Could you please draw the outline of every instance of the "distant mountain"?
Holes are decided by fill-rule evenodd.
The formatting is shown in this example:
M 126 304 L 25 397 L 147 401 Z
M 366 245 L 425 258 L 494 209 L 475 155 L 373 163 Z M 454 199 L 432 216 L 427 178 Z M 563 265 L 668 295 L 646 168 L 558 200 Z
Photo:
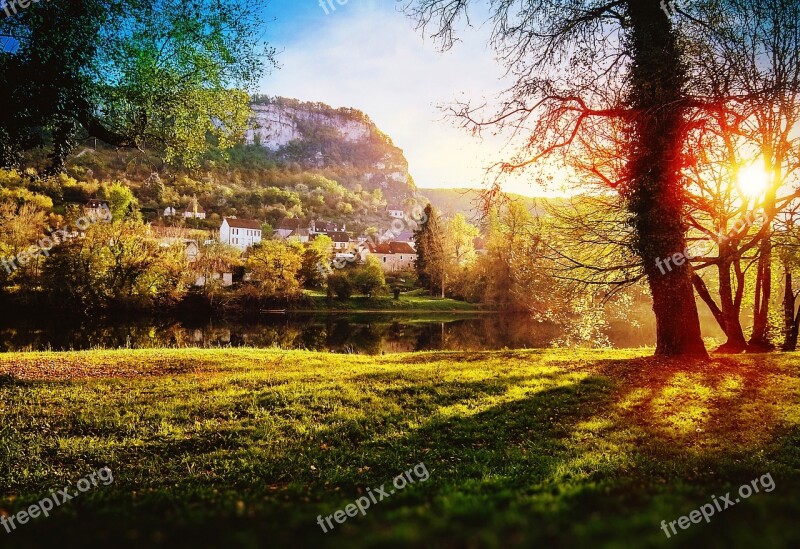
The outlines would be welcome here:
M 481 217 L 481 190 L 472 188 L 437 189 L 424 188 L 419 190 L 419 194 L 428 200 L 438 210 L 446 216 L 462 213 L 470 220 L 475 221 Z M 532 213 L 543 212 L 542 202 L 552 202 L 560 199 L 551 199 L 533 198 L 508 192 L 507 197 L 513 200 L 520 201 L 527 206 Z

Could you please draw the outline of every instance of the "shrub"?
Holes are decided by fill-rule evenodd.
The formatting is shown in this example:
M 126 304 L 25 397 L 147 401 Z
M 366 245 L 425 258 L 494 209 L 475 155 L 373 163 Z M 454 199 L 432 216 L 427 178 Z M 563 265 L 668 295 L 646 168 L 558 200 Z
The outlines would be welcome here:
M 351 298 L 353 291 L 353 286 L 347 273 L 340 271 L 338 271 L 331 274 L 328 278 L 328 286 L 336 295 L 341 300 L 345 300 Z

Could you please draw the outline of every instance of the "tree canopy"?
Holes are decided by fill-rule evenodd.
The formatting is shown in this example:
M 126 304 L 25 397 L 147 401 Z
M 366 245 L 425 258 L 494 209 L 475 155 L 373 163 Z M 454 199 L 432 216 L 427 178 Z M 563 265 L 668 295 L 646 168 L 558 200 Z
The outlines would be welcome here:
M 258 1 L 252 0 L 217 2 L 210 0 L 76 0 L 68 2 L 38 3 L 0 21 L 0 36 L 6 39 L 0 56 L 0 157 L 0 166 L 12 166 L 19 161 L 21 152 L 39 146 L 49 149 L 54 172 L 62 169 L 65 158 L 79 140 L 92 137 L 119 148 L 156 148 L 167 162 L 193 164 L 212 142 L 223 146 L 234 142 L 243 132 L 249 115 L 248 90 L 272 58 L 272 51 L 262 45 L 263 22 Z

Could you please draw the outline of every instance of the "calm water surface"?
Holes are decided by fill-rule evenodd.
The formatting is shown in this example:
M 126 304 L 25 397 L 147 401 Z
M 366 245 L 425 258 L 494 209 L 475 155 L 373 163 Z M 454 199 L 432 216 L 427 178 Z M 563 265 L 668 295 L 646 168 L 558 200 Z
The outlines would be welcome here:
M 487 315 L 467 315 L 361 314 L 295 315 L 266 315 L 253 323 L 202 321 L 152 320 L 101 322 L 73 322 L 61 320 L 57 322 L 25 321 L 0 323 L 0 352 L 35 350 L 73 350 L 130 348 L 189 347 L 207 348 L 247 346 L 261 348 L 275 347 L 344 353 L 374 354 L 432 350 L 489 350 L 551 347 L 563 336 L 563 331 L 554 325 L 536 322 L 526 315 L 491 314 Z M 652 344 L 652 329 L 648 325 L 632 330 L 628 327 L 616 329 L 612 326 L 609 336 L 616 347 L 632 347 Z

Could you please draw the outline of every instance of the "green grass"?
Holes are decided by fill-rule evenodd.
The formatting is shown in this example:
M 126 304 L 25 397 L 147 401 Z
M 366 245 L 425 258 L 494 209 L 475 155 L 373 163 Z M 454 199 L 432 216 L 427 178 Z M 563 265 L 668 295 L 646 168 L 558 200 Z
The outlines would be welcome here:
M 241 349 L 213 350 L 110 351 L 0 355 L 0 509 L 14 513 L 103 466 L 111 467 L 116 482 L 93 490 L 8 535 L 0 529 L 0 547 L 127 547 L 365 547 L 506 547 L 510 546 L 591 547 L 796 547 L 800 539 L 800 379 L 796 354 L 717 358 L 710 363 L 646 359 L 642 352 L 536 351 L 402 354 L 379 357 Z M 316 515 L 329 515 L 422 461 L 431 477 L 401 491 L 325 535 L 316 523 Z M 768 472 L 776 482 L 774 491 L 754 496 L 669 539 L 660 531 L 660 520 L 671 521 Z
M 370 298 L 363 296 L 354 296 L 347 300 L 328 300 L 324 293 L 307 291 L 303 301 L 292 309 L 298 311 L 345 311 L 349 312 L 382 311 L 446 312 L 475 312 L 480 310 L 481 306 L 447 298 L 443 299 L 419 294 L 415 292 L 404 294 L 396 300 L 391 296 L 377 296 Z

